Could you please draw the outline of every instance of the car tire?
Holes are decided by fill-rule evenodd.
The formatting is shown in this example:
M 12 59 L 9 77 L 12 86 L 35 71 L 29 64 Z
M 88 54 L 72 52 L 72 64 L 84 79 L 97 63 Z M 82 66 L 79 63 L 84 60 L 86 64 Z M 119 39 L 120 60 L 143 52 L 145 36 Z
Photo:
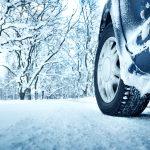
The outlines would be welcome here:
M 137 116 L 141 114 L 147 106 L 149 102 L 149 96 L 148 94 L 142 97 L 141 98 L 140 93 L 136 88 L 129 86 L 125 85 L 118 75 L 118 76 L 119 77 L 115 76 L 114 69 L 118 67 L 118 70 L 116 69 L 117 71 L 120 69 L 119 58 L 118 54 L 112 54 L 115 52 L 110 52 L 110 55 L 109 52 L 118 44 L 114 43 L 116 44 L 112 43 L 117 41 L 115 41 L 115 36 L 112 23 L 111 23 L 105 27 L 99 38 L 99 43 L 96 55 L 94 71 L 94 83 L 96 99 L 99 107 L 101 111 L 105 114 L 113 116 Z M 118 60 L 114 61 L 112 61 L 112 57 L 114 59 L 118 58 Z M 114 88 L 115 83 L 117 86 L 117 88 Z M 114 79 L 114 77 L 115 77 L 119 79 Z M 112 91 L 112 95 L 111 97 L 111 93 Z

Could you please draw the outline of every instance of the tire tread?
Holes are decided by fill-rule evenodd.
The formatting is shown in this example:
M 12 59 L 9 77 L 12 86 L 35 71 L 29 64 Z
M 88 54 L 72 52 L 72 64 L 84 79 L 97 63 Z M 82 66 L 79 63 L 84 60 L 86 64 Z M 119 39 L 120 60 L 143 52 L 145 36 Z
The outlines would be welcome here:
M 97 70 L 99 57 L 101 48 L 105 39 L 109 37 L 108 36 L 113 35 L 114 37 L 113 27 L 112 23 L 111 23 L 107 25 L 104 30 L 100 35 L 100 41 L 98 47 L 98 49 L 96 55 L 94 73 L 94 79 L 95 93 L 97 101 L 99 107 L 102 111 L 105 114 L 113 116 L 139 116 L 144 110 L 147 106 L 149 102 L 150 98 L 150 94 L 147 94 L 142 97 L 141 96 L 139 91 L 134 87 L 128 86 L 124 84 L 122 80 L 120 81 L 119 90 L 117 95 L 114 101 L 111 105 L 111 109 L 109 103 L 108 105 L 104 102 L 103 101 L 101 97 L 98 89 L 97 78 Z
M 140 94 L 140 93 L 136 88 L 127 86 L 125 84 L 125 91 L 124 95 L 128 98 L 125 100 L 123 99 L 121 103 L 121 105 L 118 110 L 118 114 L 117 112 L 116 115 L 121 116 L 139 116 L 144 110 L 147 106 L 149 102 L 149 96 L 150 98 L 149 94 L 145 95 L 142 98 Z M 126 95 L 127 91 L 130 94 Z

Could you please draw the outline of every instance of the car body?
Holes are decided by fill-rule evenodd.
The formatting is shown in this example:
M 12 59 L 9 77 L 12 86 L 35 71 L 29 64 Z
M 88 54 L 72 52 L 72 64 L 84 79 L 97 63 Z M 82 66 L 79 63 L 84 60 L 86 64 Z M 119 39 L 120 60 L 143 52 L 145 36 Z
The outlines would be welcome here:
M 99 36 L 101 36 L 101 32 L 102 34 L 104 28 L 111 22 L 113 23 L 114 30 L 118 45 L 118 52 L 120 57 L 122 57 L 120 60 L 122 65 L 121 72 L 121 77 L 125 83 L 126 84 L 130 86 L 135 86 L 141 93 L 143 95 L 147 93 L 150 93 L 150 62 L 149 64 L 150 58 L 150 4 L 150 0 L 109 0 L 106 4 L 104 8 L 100 27 L 100 32 Z M 142 87 L 144 86 L 145 88 Z
M 100 25 L 99 37 L 98 44 L 98 48 L 96 53 L 94 71 L 94 83 L 96 99 L 99 106 L 103 113 L 108 115 L 131 116 L 137 116 L 141 114 L 144 110 L 148 104 L 150 99 L 150 0 L 108 0 L 104 8 Z

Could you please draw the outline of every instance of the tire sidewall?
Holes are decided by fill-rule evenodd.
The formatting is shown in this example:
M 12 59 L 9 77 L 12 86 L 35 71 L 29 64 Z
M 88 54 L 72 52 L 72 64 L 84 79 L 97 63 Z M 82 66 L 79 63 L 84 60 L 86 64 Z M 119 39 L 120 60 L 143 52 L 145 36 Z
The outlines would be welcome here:
M 102 112 L 109 115 L 115 115 L 118 111 L 119 107 L 120 109 L 121 102 L 123 98 L 124 94 L 124 84 L 122 80 L 120 80 L 117 92 L 114 99 L 110 103 L 106 103 L 102 98 L 99 91 L 97 78 L 97 74 L 99 59 L 101 51 L 101 50 L 106 40 L 111 37 L 115 37 L 115 36 L 112 24 L 109 24 L 104 30 L 99 39 L 99 43 L 96 55 L 95 63 L 94 74 L 94 79 L 95 93 L 98 105 Z

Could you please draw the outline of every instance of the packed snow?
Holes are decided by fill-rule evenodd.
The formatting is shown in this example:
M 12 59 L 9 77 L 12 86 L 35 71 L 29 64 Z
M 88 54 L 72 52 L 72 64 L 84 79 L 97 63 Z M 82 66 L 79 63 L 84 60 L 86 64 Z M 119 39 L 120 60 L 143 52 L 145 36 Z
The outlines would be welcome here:
M 90 150 L 120 149 L 127 150 L 125 149 L 136 150 L 150 150 L 150 135 L 149 131 L 150 119 L 150 108 L 147 108 L 143 114 L 139 117 L 133 118 L 128 118 L 114 117 L 103 115 L 100 111 L 97 105 L 95 98 L 85 98 L 77 100 L 75 99 L 64 100 L 24 101 L 0 101 L 0 149 L 3 150 L 59 150 L 85 150 L 83 149 Z
M 124 82 L 126 85 L 133 86 L 140 91 L 141 97 L 148 93 L 150 93 L 150 76 L 148 73 L 144 72 L 137 67 L 143 74 L 144 75 L 142 75 L 135 71 L 132 73 L 129 72 L 129 68 L 134 64 L 136 65 L 133 60 L 139 54 L 140 54 L 145 51 L 149 51 L 150 49 L 150 19 L 149 14 L 145 17 L 146 12 L 145 14 L 146 9 L 150 9 L 149 6 L 150 5 L 148 1 L 144 7 L 143 5 L 144 9 L 138 15 L 140 16 L 142 20 L 140 24 L 136 25 L 133 25 L 134 29 L 133 28 L 129 28 L 129 30 L 125 30 L 125 34 L 127 41 L 127 43 L 124 43 L 122 47 L 121 46 L 120 62 L 121 74 L 121 78 Z M 129 21 L 126 17 L 130 15 L 128 11 L 125 9 L 128 9 L 126 2 L 128 3 L 127 0 L 124 4 L 125 7 L 126 5 L 126 8 L 122 9 L 122 19 L 125 20 L 126 18 L 129 23 L 127 24 L 132 24 L 132 21 L 131 23 L 129 18 Z M 115 8 L 117 8 L 118 7 L 116 2 L 114 2 L 112 6 L 113 12 L 115 12 Z M 115 14 L 114 17 L 118 18 L 119 13 L 113 13 Z M 138 39 L 139 37 L 142 42 L 141 43 L 139 42 L 138 44 Z M 125 46 L 126 45 L 131 53 L 128 52 Z M 115 23 L 116 27 L 117 29 L 118 27 Z

